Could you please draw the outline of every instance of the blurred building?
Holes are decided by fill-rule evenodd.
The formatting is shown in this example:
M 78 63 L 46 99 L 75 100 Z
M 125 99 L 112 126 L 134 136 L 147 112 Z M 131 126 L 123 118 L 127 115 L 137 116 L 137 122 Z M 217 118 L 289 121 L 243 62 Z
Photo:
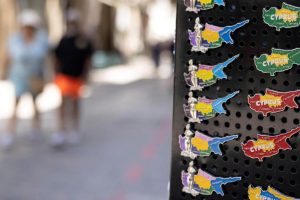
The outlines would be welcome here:
M 18 14 L 22 9 L 29 8 L 37 10 L 44 20 L 44 27 L 48 30 L 51 43 L 55 45 L 63 33 L 65 28 L 64 17 L 65 11 L 71 7 L 79 9 L 82 14 L 82 20 L 83 28 L 87 35 L 91 36 L 94 41 L 95 49 L 108 53 L 116 53 L 123 56 L 125 59 L 133 55 L 148 51 L 153 42 L 165 42 L 161 40 L 171 40 L 175 32 L 174 28 L 175 26 L 175 0 L 83 0 L 26 0 L 0 0 L 0 66 L 4 65 L 1 63 L 5 48 L 5 44 L 10 33 L 17 29 L 16 23 Z M 160 5 L 155 8 L 156 3 Z

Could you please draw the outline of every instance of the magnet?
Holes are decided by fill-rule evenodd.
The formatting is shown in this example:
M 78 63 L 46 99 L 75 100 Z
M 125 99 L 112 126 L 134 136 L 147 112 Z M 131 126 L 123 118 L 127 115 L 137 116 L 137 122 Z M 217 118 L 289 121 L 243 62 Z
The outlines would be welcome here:
M 298 48 L 290 50 L 277 49 L 273 48 L 271 53 L 270 55 L 266 54 L 262 54 L 259 58 L 255 57 L 254 58 L 255 65 L 258 70 L 263 73 L 268 73 L 272 76 L 275 76 L 275 73 L 279 72 L 283 72 L 291 69 L 295 63 L 296 64 L 299 65 L 300 63 L 300 48 Z
M 259 94 L 255 94 L 253 97 L 249 96 L 248 97 L 248 103 L 251 109 L 257 112 L 263 113 L 264 116 L 267 116 L 268 113 L 276 113 L 281 112 L 285 110 L 285 108 L 299 108 L 298 104 L 296 103 L 295 98 L 300 96 L 300 90 L 291 91 L 287 92 L 281 92 L 272 90 L 267 88 L 264 95 Z
M 189 122 L 196 123 L 201 123 L 201 121 L 210 119 L 214 117 L 218 114 L 225 114 L 227 113 L 223 106 L 223 104 L 235 96 L 240 92 L 238 91 L 235 92 L 226 96 L 222 98 L 219 98 L 214 100 L 208 99 L 205 97 L 200 97 L 197 99 L 193 97 L 193 93 L 191 92 L 189 93 L 188 104 L 184 104 L 184 108 L 185 116 L 189 118 Z
M 210 86 L 216 83 L 218 81 L 216 80 L 225 79 L 229 78 L 226 75 L 223 70 L 227 67 L 239 57 L 239 55 L 237 55 L 233 57 L 222 63 L 220 63 L 216 65 L 210 66 L 212 65 L 207 65 L 199 64 L 198 67 L 194 65 L 193 60 L 189 60 L 189 67 L 188 69 L 189 73 L 185 73 L 184 75 L 186 83 L 190 88 L 191 91 L 197 90 L 202 91 L 203 88 Z
M 198 17 L 195 21 L 194 31 L 190 30 L 188 30 L 190 43 L 192 45 L 192 49 L 190 49 L 194 52 L 200 52 L 205 53 L 210 49 L 221 47 L 223 43 L 230 44 L 234 44 L 234 42 L 230 34 L 249 23 L 249 20 L 245 20 L 236 24 L 231 26 L 221 27 L 216 26 L 208 24 L 207 25 L 206 23 L 204 28 L 200 23 L 200 18 Z
M 257 139 L 253 139 L 248 141 L 244 144 L 242 144 L 242 148 L 244 152 L 245 155 L 253 159 L 257 159 L 262 162 L 264 158 L 271 157 L 278 154 L 280 150 L 292 150 L 292 148 L 290 144 L 288 144 L 287 140 L 300 131 L 300 127 L 298 127 L 286 133 L 283 133 L 275 136 L 271 136 L 263 134 L 259 134 L 257 135 Z
M 202 10 L 208 10 L 213 8 L 215 4 L 216 5 L 221 6 L 225 6 L 225 4 L 224 0 L 184 0 L 184 4 L 187 8 L 186 7 L 186 11 L 198 13 Z
M 184 133 L 184 136 L 180 135 L 179 138 L 179 142 L 182 156 L 187 157 L 194 159 L 199 156 L 200 157 L 207 157 L 214 153 L 214 154 L 222 156 L 224 154 L 221 150 L 220 145 L 224 144 L 225 143 L 236 139 L 239 138 L 239 135 L 235 135 L 223 137 L 217 137 L 213 138 L 206 135 L 200 132 L 196 131 L 195 134 L 190 130 L 190 124 L 188 124 Z
M 280 31 L 280 29 L 285 28 L 292 28 L 300 26 L 300 7 L 293 6 L 283 2 L 281 10 L 275 7 L 271 7 L 268 11 L 267 9 L 263 9 L 263 19 L 265 23 L 271 27 L 275 27 L 277 31 Z
M 236 182 L 241 180 L 241 177 L 231 177 L 225 178 L 219 177 L 215 177 L 204 171 L 200 169 L 198 171 L 195 169 L 193 161 L 188 164 L 190 165 L 189 166 L 187 172 L 183 171 L 181 176 L 183 187 L 182 191 L 186 193 L 190 194 L 193 196 L 202 195 L 206 195 L 208 196 L 213 194 L 214 192 L 222 196 L 224 196 L 224 192 L 223 191 L 222 186 L 231 183 Z
M 248 188 L 248 194 L 249 200 L 296 200 L 296 198 L 290 197 L 283 194 L 279 192 L 273 188 L 269 186 L 267 190 L 266 191 L 261 188 L 263 187 L 253 187 L 251 184 Z

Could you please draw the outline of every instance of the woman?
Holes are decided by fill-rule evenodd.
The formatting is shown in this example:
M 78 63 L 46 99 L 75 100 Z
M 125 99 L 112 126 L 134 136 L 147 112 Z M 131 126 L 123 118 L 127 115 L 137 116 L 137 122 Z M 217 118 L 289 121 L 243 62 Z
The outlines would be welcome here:
M 44 80 L 43 81 L 44 69 L 44 61 L 47 55 L 48 47 L 48 41 L 45 33 L 40 30 L 40 17 L 34 10 L 24 10 L 19 17 L 20 31 L 11 36 L 8 43 L 7 50 L 6 67 L 7 65 L 8 78 L 12 83 L 14 87 L 16 100 L 15 103 L 14 112 L 8 124 L 7 130 L 5 134 L 3 134 L 2 141 L 2 145 L 6 148 L 10 147 L 13 143 L 13 139 L 16 131 L 16 108 L 19 102 L 21 96 L 25 93 L 30 93 L 32 96 L 35 103 L 34 110 L 35 108 L 35 116 L 33 122 L 33 133 L 35 134 L 40 131 L 40 124 L 39 113 L 36 104 L 36 97 L 42 92 Z

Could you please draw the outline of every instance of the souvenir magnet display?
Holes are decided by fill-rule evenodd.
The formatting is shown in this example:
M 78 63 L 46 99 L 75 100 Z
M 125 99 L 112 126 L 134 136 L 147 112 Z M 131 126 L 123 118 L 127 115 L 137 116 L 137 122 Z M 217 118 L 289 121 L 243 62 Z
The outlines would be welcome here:
M 294 64 L 300 64 L 300 48 L 290 50 L 274 49 L 273 47 L 272 52 L 270 55 L 264 54 L 259 57 L 259 58 L 255 57 L 254 60 L 256 68 L 263 73 L 268 73 L 272 76 L 275 76 L 275 73 L 280 72 L 286 71 L 292 68 Z
M 241 177 L 228 177 L 230 178 L 215 177 L 204 171 L 200 169 L 198 170 L 198 174 L 194 167 L 194 163 L 190 162 L 187 172 L 183 171 L 182 172 L 182 176 L 183 192 L 196 196 L 200 194 L 203 195 L 211 195 L 215 192 L 220 195 L 224 197 L 224 193 L 222 187 L 223 185 L 239 181 L 241 180 Z
M 221 27 L 216 26 L 208 24 L 205 24 L 204 31 L 203 29 L 202 31 L 203 27 L 200 23 L 200 18 L 198 17 L 195 22 L 194 31 L 188 30 L 190 43 L 192 46 L 192 51 L 205 53 L 210 49 L 221 47 L 223 43 L 230 44 L 234 44 L 234 42 L 230 34 L 249 23 L 249 20 L 247 20 L 243 21 L 231 26 Z
M 257 112 L 261 112 L 265 117 L 269 113 L 277 113 L 285 110 L 286 106 L 288 108 L 299 108 L 295 100 L 296 97 L 300 96 L 300 90 L 285 92 L 281 92 L 272 90 L 267 88 L 264 95 L 259 94 L 255 94 L 253 97 L 249 96 L 248 97 L 248 103 L 251 109 Z
M 225 6 L 225 4 L 224 0 L 184 0 L 184 4 L 187 8 L 186 11 L 194 12 L 197 13 L 201 11 L 202 10 L 208 10 L 213 8 L 215 4 L 216 5 L 221 6 Z
M 293 6 L 283 2 L 281 10 L 275 7 L 271 7 L 268 11 L 267 9 L 263 9 L 263 19 L 266 24 L 272 27 L 275 27 L 277 31 L 280 31 L 280 29 L 285 28 L 289 28 L 298 27 L 300 24 L 300 7 Z
M 264 190 L 260 187 L 255 187 L 249 186 L 248 190 L 248 194 L 249 200 L 297 200 L 297 199 L 290 197 L 287 196 L 279 192 L 273 188 L 269 186 L 267 190 L 266 191 Z
M 287 140 L 300 131 L 300 127 L 298 127 L 286 133 L 281 134 L 274 136 L 272 136 L 260 134 L 257 135 L 257 139 L 250 140 L 248 141 L 244 144 L 242 144 L 242 148 L 244 152 L 245 155 L 249 157 L 254 159 L 258 159 L 259 161 L 263 161 L 263 158 L 271 157 L 278 154 L 280 150 L 291 150 L 292 148 L 290 144 L 288 144 Z
M 197 90 L 202 91 L 203 88 L 210 86 L 214 84 L 220 79 L 227 79 L 227 75 L 225 74 L 223 70 L 230 64 L 236 60 L 239 56 L 240 55 L 237 55 L 233 57 L 222 63 L 213 66 L 200 64 L 198 66 L 194 65 L 193 60 L 189 60 L 189 67 L 188 69 L 189 73 L 185 73 L 184 75 L 185 77 L 186 83 L 190 88 L 190 90 Z
M 213 138 L 206 135 L 200 132 L 196 131 L 195 134 L 190 130 L 190 125 L 188 124 L 184 133 L 184 136 L 180 135 L 179 138 L 179 142 L 181 151 L 181 155 L 189 158 L 194 159 L 199 156 L 200 157 L 205 157 L 209 156 L 213 153 L 222 156 L 223 154 L 220 148 L 220 145 L 233 140 L 239 138 L 239 135 L 235 135 L 223 137 L 217 137 Z
M 214 117 L 218 114 L 225 114 L 227 113 L 223 106 L 224 102 L 225 103 L 239 93 L 239 91 L 237 91 L 233 93 L 226 96 L 222 98 L 219 98 L 214 100 L 208 99 L 205 97 L 200 97 L 197 99 L 193 97 L 193 93 L 191 92 L 189 93 L 188 104 L 184 104 L 184 108 L 185 116 L 189 118 L 189 122 L 194 122 L 199 123 L 204 120 L 210 119 Z

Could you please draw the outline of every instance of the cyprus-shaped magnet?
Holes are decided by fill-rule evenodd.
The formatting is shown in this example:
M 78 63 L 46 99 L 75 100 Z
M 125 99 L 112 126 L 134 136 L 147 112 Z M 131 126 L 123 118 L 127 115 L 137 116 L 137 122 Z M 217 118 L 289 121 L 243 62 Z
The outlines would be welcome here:
M 254 57 L 254 62 L 257 69 L 263 73 L 267 73 L 271 75 L 271 76 L 275 76 L 276 73 L 281 72 L 283 72 L 292 69 L 295 64 L 299 65 L 300 63 L 300 48 L 298 48 L 290 50 L 277 49 L 273 48 L 271 54 L 263 54 L 258 57 Z
M 282 5 L 282 8 L 279 9 L 275 7 L 271 7 L 269 10 L 265 9 L 263 9 L 263 19 L 266 24 L 272 27 L 275 27 L 277 31 L 279 31 L 283 28 L 292 28 L 300 26 L 300 7 L 295 7 L 297 6 L 290 5 L 284 2 Z
M 248 141 L 244 144 L 242 144 L 242 148 L 246 156 L 251 157 L 249 158 L 257 159 L 262 162 L 264 158 L 271 157 L 278 154 L 281 150 L 292 150 L 292 149 L 291 145 L 287 142 L 287 140 L 300 131 L 300 127 L 295 128 L 291 130 L 291 131 L 273 136 L 268 135 L 264 134 L 259 134 L 257 135 L 257 139 L 252 139 Z
M 249 23 L 249 20 L 245 20 L 238 23 L 234 25 L 222 27 L 220 27 L 208 24 L 207 25 L 206 23 L 204 28 L 200 23 L 200 18 L 198 17 L 195 22 L 194 31 L 190 30 L 188 30 L 190 43 L 192 47 L 191 51 L 205 53 L 210 49 L 218 48 L 222 46 L 223 43 L 230 44 L 234 45 L 234 41 L 231 36 L 231 33 L 244 26 Z
M 298 104 L 296 103 L 295 98 L 300 96 L 300 90 L 291 91 L 285 92 L 281 92 L 273 90 L 267 88 L 264 95 L 260 94 L 256 94 L 253 96 L 248 96 L 248 103 L 251 109 L 257 112 L 263 113 L 264 116 L 267 116 L 268 113 L 276 113 L 281 112 L 285 110 L 285 108 L 299 108 Z
M 226 79 L 229 77 L 225 74 L 224 69 L 227 67 L 239 57 L 239 55 L 237 55 L 233 57 L 225 61 L 225 62 L 214 65 L 209 65 L 199 64 L 198 66 L 194 65 L 194 64 L 193 60 L 190 60 L 188 70 L 189 72 L 184 74 L 185 79 L 186 83 L 190 88 L 190 90 L 197 90 L 201 91 L 206 87 L 211 86 L 217 82 L 217 81 L 222 79 Z
M 181 177 L 182 181 L 183 187 L 182 191 L 186 193 L 190 194 L 193 196 L 202 195 L 206 195 L 208 196 L 213 194 L 214 192 L 219 195 L 224 196 L 224 192 L 222 186 L 227 184 L 236 182 L 241 180 L 243 178 L 239 177 L 230 177 L 226 178 L 220 177 L 216 177 L 200 169 L 197 171 L 194 166 L 194 162 L 190 162 L 187 171 L 182 171 Z
M 250 185 L 248 189 L 248 194 L 249 200 L 300 200 L 286 195 L 285 195 L 271 187 L 270 185 L 267 190 L 263 190 L 262 187 L 254 187 Z
M 223 104 L 225 103 L 235 96 L 240 92 L 236 91 L 224 97 L 212 100 L 205 97 L 194 98 L 192 92 L 189 93 L 188 103 L 183 106 L 184 108 L 185 115 L 189 118 L 189 122 L 192 122 L 201 123 L 201 121 L 213 118 L 214 117 L 218 114 L 225 114 L 228 112 L 224 109 Z
M 194 159 L 199 156 L 200 157 L 207 157 L 211 155 L 212 154 L 221 155 L 222 157 L 223 153 L 221 149 L 221 145 L 239 138 L 239 135 L 234 135 L 222 137 L 212 137 L 208 136 L 205 134 L 198 131 L 194 133 L 191 129 L 190 124 L 188 124 L 184 133 L 184 136 L 180 135 L 179 138 L 179 143 L 181 151 L 181 155 L 185 157 L 190 157 L 188 158 Z
M 208 10 L 213 8 L 215 4 L 216 5 L 221 6 L 225 6 L 225 4 L 224 0 L 184 0 L 184 4 L 187 8 L 186 7 L 186 11 L 198 13 L 199 12 L 202 10 Z

